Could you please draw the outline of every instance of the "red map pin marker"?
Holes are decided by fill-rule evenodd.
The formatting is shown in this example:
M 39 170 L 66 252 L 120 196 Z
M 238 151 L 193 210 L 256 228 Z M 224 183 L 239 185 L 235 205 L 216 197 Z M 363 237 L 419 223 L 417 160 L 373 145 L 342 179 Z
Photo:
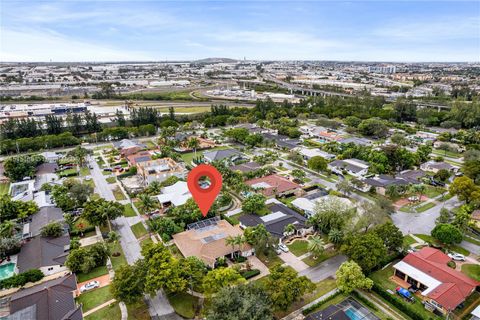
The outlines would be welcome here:
M 210 165 L 202 164 L 196 167 L 189 172 L 187 179 L 187 183 L 189 190 L 203 215 L 205 217 L 207 214 L 216 197 L 220 191 L 222 186 L 222 177 L 218 170 L 214 167 Z M 199 180 L 203 177 L 208 177 L 210 181 L 210 187 L 203 189 L 199 184 Z

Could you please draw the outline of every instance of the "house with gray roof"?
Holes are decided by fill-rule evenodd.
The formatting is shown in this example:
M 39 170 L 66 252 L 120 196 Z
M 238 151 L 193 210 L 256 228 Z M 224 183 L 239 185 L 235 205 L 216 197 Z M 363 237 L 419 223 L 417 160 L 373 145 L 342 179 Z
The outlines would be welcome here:
M 74 293 L 77 288 L 77 282 L 74 273 L 66 276 L 52 280 L 44 282 L 38 285 L 20 290 L 14 293 L 7 302 L 9 311 L 9 315 L 1 319 L 10 320 L 82 320 L 83 316 L 81 306 L 76 304 L 74 297 Z
M 367 162 L 357 159 L 336 160 L 333 161 L 328 164 L 328 168 L 334 172 L 339 174 L 343 174 L 346 170 L 347 173 L 356 177 L 362 177 L 366 175 L 370 166 Z
M 28 234 L 23 234 L 21 238 L 25 239 L 38 236 L 41 234 L 41 229 L 46 225 L 53 222 L 60 222 L 63 224 L 65 220 L 64 219 L 63 212 L 60 208 L 51 206 L 46 206 L 41 208 L 40 208 L 38 212 L 30 216 L 30 221 L 26 223 L 24 229 L 28 229 L 29 230 Z
M 235 149 L 224 149 L 222 150 L 216 150 L 205 152 L 204 151 L 203 156 L 206 162 L 210 163 L 216 161 L 223 161 L 234 162 L 238 160 L 243 159 L 244 157 L 242 153 Z

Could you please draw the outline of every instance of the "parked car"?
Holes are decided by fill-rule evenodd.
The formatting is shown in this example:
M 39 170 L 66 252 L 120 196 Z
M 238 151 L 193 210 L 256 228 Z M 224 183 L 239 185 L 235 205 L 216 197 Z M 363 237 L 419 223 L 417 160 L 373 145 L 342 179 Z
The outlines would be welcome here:
M 289 252 L 289 249 L 285 244 L 281 243 L 278 245 L 278 248 L 282 251 L 286 253 L 287 252 Z
M 112 168 L 104 168 L 103 171 L 110 172 L 114 171 L 113 170 Z
M 465 256 L 461 254 L 452 252 L 453 253 L 448 253 L 448 255 L 452 260 L 457 261 L 465 261 Z
M 99 281 L 91 281 L 81 287 L 80 290 L 81 293 L 94 289 L 99 287 L 100 285 Z

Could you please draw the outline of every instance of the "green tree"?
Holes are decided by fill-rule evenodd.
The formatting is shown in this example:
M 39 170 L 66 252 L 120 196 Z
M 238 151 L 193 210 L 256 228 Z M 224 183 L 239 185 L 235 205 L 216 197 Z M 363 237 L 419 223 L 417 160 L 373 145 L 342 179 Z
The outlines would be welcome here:
M 318 172 L 323 171 L 325 171 L 327 168 L 327 162 L 323 157 L 319 156 L 314 156 L 307 161 L 307 165 L 310 169 Z
M 206 294 L 213 294 L 219 291 L 223 288 L 231 286 L 235 286 L 246 282 L 245 278 L 242 277 L 238 271 L 232 268 L 220 268 L 210 270 L 203 280 L 203 288 Z
M 317 203 L 314 208 L 314 215 L 309 218 L 309 222 L 318 229 L 325 234 L 329 233 L 331 229 L 336 229 L 342 231 L 347 223 L 353 216 L 353 212 L 354 210 L 349 207 L 339 199 L 331 198 L 330 200 Z
M 440 241 L 441 243 L 449 245 L 450 244 L 459 243 L 462 241 L 463 237 L 461 230 L 455 226 L 451 224 L 439 224 L 435 226 L 435 228 L 431 231 L 431 235 L 436 239 Z
M 359 132 L 366 136 L 369 136 L 379 138 L 384 138 L 387 136 L 388 132 L 388 128 L 384 121 L 378 119 L 372 118 L 364 120 L 358 125 Z
M 41 235 L 44 237 L 52 237 L 54 238 L 59 237 L 64 234 L 64 229 L 61 223 L 59 222 L 52 222 L 45 225 L 41 228 Z
M 110 220 L 113 220 L 123 215 L 124 211 L 124 206 L 117 202 L 112 201 L 108 201 L 102 198 L 99 199 L 91 200 L 85 203 L 84 210 L 81 216 L 86 219 L 90 223 L 96 226 L 100 226 L 108 223 L 111 232 Z
M 348 294 L 357 289 L 365 289 L 369 290 L 373 285 L 373 281 L 365 276 L 362 271 L 362 269 L 356 262 L 352 261 L 347 261 L 342 264 L 336 272 L 336 281 L 338 289 L 344 293 Z
M 253 284 L 243 284 L 233 287 L 226 287 L 220 290 L 218 294 L 213 298 L 206 317 L 207 320 L 223 320 L 227 319 L 246 320 L 274 320 L 270 307 L 270 300 L 268 294 L 261 288 Z
M 313 259 L 317 259 L 319 256 L 323 254 L 325 250 L 324 247 L 324 242 L 322 238 L 318 236 L 315 236 L 311 238 L 308 243 L 308 249 L 313 255 Z
M 387 250 L 381 238 L 374 233 L 370 232 L 363 235 L 353 237 L 350 241 L 350 243 L 344 246 L 343 251 L 362 268 L 363 271 L 368 274 L 371 271 L 376 267 L 384 260 L 387 255 Z
M 354 188 L 353 187 L 348 180 L 345 179 L 340 181 L 336 184 L 336 189 L 340 192 L 347 196 L 352 192 L 353 192 Z
M 276 266 L 266 278 L 264 285 L 266 291 L 270 297 L 272 303 L 272 307 L 276 310 L 287 310 L 293 303 L 299 299 L 306 293 L 314 291 L 315 286 L 307 277 L 303 276 L 299 277 L 296 271 L 291 268 L 287 268 L 280 266 Z
M 208 271 L 207 267 L 202 260 L 196 257 L 193 256 L 182 259 L 180 259 L 179 264 L 180 273 L 180 277 L 186 280 L 189 288 L 194 290 L 201 288 L 204 279 Z
M 140 194 L 138 198 L 139 198 L 139 200 L 138 204 L 143 213 L 147 214 L 157 207 L 157 203 L 158 204 L 152 197 L 147 194 Z
M 450 186 L 449 189 L 450 194 L 457 195 L 460 200 L 465 201 L 467 204 L 471 202 L 480 200 L 480 186 L 475 185 L 474 181 L 471 178 L 464 176 L 460 177 L 457 177 Z
M 68 153 L 68 155 L 73 157 L 75 158 L 78 165 L 79 166 L 83 168 L 86 162 L 86 158 L 89 153 L 90 152 L 86 149 L 80 146 L 77 146 L 77 147 Z
M 375 226 L 372 231 L 382 240 L 384 244 L 391 253 L 402 247 L 403 239 L 403 234 L 398 227 L 394 225 L 390 220 L 385 223 Z
M 266 207 L 265 203 L 266 199 L 262 194 L 253 194 L 245 199 L 242 204 L 242 208 L 243 212 L 248 213 L 257 214 L 263 211 Z
M 30 177 L 32 178 L 35 174 L 36 167 L 44 162 L 45 160 L 43 156 L 35 155 L 29 156 L 17 156 L 9 158 L 4 161 L 4 174 L 13 181 L 17 181 L 21 180 L 25 177 Z
M 340 244 L 343 240 L 343 238 L 344 236 L 342 231 L 337 229 L 331 229 L 328 234 L 328 240 L 332 243 L 336 245 Z
M 305 171 L 298 169 L 294 169 L 291 171 L 291 175 L 295 178 L 299 180 L 302 180 L 306 175 Z
M 110 286 L 110 290 L 114 298 L 129 304 L 137 302 L 142 298 L 145 288 L 145 284 L 146 274 L 143 260 L 139 260 L 133 265 L 123 264 L 115 272 L 115 276 Z

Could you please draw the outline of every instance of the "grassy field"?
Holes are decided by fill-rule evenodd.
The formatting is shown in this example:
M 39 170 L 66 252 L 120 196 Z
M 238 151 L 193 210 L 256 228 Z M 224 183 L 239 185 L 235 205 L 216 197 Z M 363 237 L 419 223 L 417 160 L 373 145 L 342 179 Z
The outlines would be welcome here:
M 197 307 L 198 303 L 198 298 L 193 296 L 186 293 L 177 293 L 175 294 L 170 294 L 167 296 L 170 303 L 176 312 L 180 315 L 185 318 L 190 319 L 195 317 L 195 311 Z
M 470 255 L 470 252 L 467 250 L 457 245 L 448 245 L 450 246 L 445 245 L 444 247 L 451 251 L 453 251 L 462 254 L 466 256 Z M 433 244 L 440 245 L 436 239 L 431 236 L 422 234 L 416 234 L 414 235 L 425 241 Z
M 294 255 L 299 256 L 300 256 L 308 252 L 308 241 L 304 240 L 297 240 L 292 243 L 288 245 L 287 245 L 290 250 Z
M 148 307 L 143 300 L 138 302 L 133 304 L 127 304 L 128 318 L 130 320 L 147 320 L 151 319 L 148 311 Z
M 120 244 L 121 243 L 116 243 L 111 250 L 111 252 L 112 254 L 117 252 L 121 254 L 119 256 L 115 256 L 111 255 L 110 257 L 112 264 L 114 270 L 116 270 L 122 265 L 127 264 L 127 260 L 126 259 L 122 248 Z
M 414 238 L 408 235 L 404 237 L 403 241 L 403 245 L 408 246 L 409 246 L 417 242 Z
M 480 281 L 480 265 L 472 264 L 463 264 L 461 268 L 462 272 L 464 273 L 471 278 L 476 280 L 479 281 Z
M 10 183 L 0 183 L 0 195 L 3 195 L 8 193 L 9 189 Z
M 431 186 L 427 185 L 429 186 L 426 186 L 425 195 L 430 198 L 433 198 L 438 196 L 446 192 L 447 190 L 444 188 Z
M 154 243 L 153 242 L 153 240 L 149 237 L 148 237 L 144 239 L 140 242 L 141 247 L 143 247 L 145 245 Z
M 132 231 L 137 239 L 140 238 L 148 233 L 147 231 L 141 222 L 140 222 L 136 224 L 131 226 Z
M 104 275 L 108 273 L 107 267 L 105 266 L 100 266 L 93 269 L 93 270 L 88 273 L 78 273 L 77 276 L 77 282 L 83 282 L 100 276 Z
M 137 215 L 133 208 L 131 204 L 129 203 L 124 206 L 125 208 L 124 212 L 124 216 L 129 217 L 133 217 Z
M 311 255 L 301 260 L 305 263 L 311 267 L 313 267 L 330 258 L 336 255 L 338 253 L 335 251 L 327 251 L 322 254 L 314 259 L 313 255 Z
M 121 320 L 121 311 L 118 303 L 115 303 L 110 306 L 105 307 L 83 318 L 86 320 L 102 320 L 106 319 L 113 320 Z
M 428 202 L 430 203 L 427 203 L 416 208 L 416 212 L 420 213 L 428 210 L 436 206 L 436 204 L 432 202 Z
M 106 178 L 106 181 L 110 184 L 112 184 L 116 182 L 117 180 L 115 176 L 110 177 Z
M 121 200 L 125 200 L 126 198 L 122 190 L 117 186 L 118 187 L 115 187 L 112 191 L 116 200 L 118 201 Z
M 83 312 L 90 310 L 101 304 L 113 299 L 111 292 L 110 294 L 110 289 L 109 285 L 104 287 L 100 288 L 89 291 L 82 294 L 77 298 L 77 302 L 83 304 L 83 309 L 82 307 Z

